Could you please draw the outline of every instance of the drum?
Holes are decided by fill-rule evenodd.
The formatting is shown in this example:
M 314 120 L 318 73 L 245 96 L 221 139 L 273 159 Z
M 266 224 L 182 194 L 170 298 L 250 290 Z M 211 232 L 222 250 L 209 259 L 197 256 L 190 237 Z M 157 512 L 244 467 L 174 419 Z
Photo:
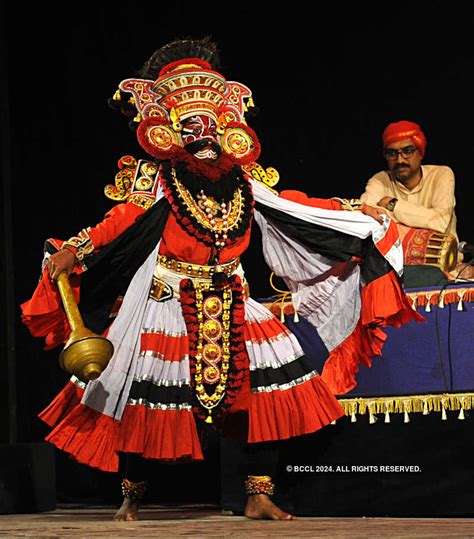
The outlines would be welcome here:
M 458 256 L 458 243 L 456 237 L 450 234 L 442 233 L 433 230 L 417 228 L 412 228 L 398 225 L 403 248 L 405 265 L 427 265 L 439 267 L 443 272 L 449 272 L 453 270 L 456 265 Z

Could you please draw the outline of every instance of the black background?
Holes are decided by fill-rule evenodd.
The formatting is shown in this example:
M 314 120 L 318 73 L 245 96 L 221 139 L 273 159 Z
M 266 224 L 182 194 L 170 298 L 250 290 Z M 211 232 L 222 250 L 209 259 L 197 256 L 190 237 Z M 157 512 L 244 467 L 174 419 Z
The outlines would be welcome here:
M 425 163 L 450 165 L 455 172 L 459 239 L 474 242 L 473 224 L 470 218 L 473 141 L 474 50 L 471 16 L 457 3 L 440 2 L 331 4 L 302 2 L 260 4 L 175 1 L 145 4 L 75 3 L 58 8 L 12 3 L 3 7 L 2 80 L 3 181 L 11 186 L 11 197 L 2 197 L 3 209 L 12 208 L 12 221 L 3 226 L 2 247 L 11 234 L 14 255 L 4 267 L 14 279 L 8 280 L 2 269 L 2 282 L 14 287 L 19 441 L 39 441 L 47 431 L 35 416 L 50 401 L 68 377 L 57 366 L 58 351 L 43 353 L 41 342 L 34 340 L 20 322 L 19 304 L 30 297 L 39 276 L 43 242 L 47 237 L 68 238 L 84 227 L 95 225 L 112 205 L 103 194 L 104 185 L 113 182 L 118 158 L 127 154 L 145 158 L 123 116 L 106 105 L 122 79 L 130 77 L 157 48 L 178 37 L 212 35 L 221 48 L 222 74 L 250 86 L 260 114 L 249 122 L 259 136 L 262 146 L 260 165 L 276 167 L 282 177 L 278 189 L 295 188 L 320 197 L 358 197 L 363 191 L 367 178 L 385 166 L 381 152 L 381 134 L 387 123 L 404 119 L 419 122 L 428 139 Z M 255 242 L 247 257 L 247 269 L 255 297 L 269 294 L 268 272 L 261 267 L 257 232 Z M 6 366 L 0 378 L 2 400 L 0 409 L 7 410 Z M 2 286 L 2 315 L 6 320 L 8 294 Z M 0 428 L 0 441 L 8 441 L 7 421 Z M 6 325 L 2 324 L 2 357 L 6 348 Z

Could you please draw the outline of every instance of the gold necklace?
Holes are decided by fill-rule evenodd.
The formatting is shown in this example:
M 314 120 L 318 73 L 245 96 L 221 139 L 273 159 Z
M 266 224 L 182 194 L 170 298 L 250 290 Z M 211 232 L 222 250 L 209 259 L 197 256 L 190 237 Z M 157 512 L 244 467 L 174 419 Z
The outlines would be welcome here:
M 229 231 L 239 226 L 242 217 L 244 202 L 241 189 L 237 188 L 234 193 L 231 201 L 227 203 L 223 202 L 219 203 L 212 198 L 207 196 L 202 189 L 198 202 L 177 178 L 175 170 L 171 168 L 172 178 L 177 191 L 178 195 L 183 201 L 187 209 L 200 225 L 214 233 L 216 247 L 220 248 L 224 247 Z

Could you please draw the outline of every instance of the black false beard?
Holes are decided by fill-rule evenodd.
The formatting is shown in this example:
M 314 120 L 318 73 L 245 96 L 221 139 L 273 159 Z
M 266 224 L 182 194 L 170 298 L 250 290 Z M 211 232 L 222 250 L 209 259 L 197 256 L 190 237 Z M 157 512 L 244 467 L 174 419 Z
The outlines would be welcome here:
M 177 178 L 194 197 L 198 195 L 203 191 L 206 195 L 213 198 L 218 201 L 230 202 L 233 198 L 235 191 L 246 182 L 241 166 L 235 165 L 227 172 L 223 172 L 218 181 L 211 180 L 201 174 L 191 170 L 187 161 L 179 161 L 173 160 L 173 164 L 170 160 L 162 162 L 162 170 L 166 179 L 171 178 L 171 169 L 173 166 Z
M 201 176 L 208 181 L 213 182 L 218 182 L 233 169 L 237 163 L 224 151 L 213 161 L 209 161 L 202 159 L 200 159 L 191 154 L 182 147 L 176 147 L 174 156 L 170 158 L 174 167 L 181 162 L 186 164 L 187 170 L 197 176 Z

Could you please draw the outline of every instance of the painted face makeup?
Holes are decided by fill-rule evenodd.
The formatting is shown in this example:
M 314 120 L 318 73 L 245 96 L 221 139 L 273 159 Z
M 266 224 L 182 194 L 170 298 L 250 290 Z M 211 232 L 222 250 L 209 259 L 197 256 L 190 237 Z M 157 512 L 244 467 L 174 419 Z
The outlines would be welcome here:
M 211 161 L 215 160 L 221 152 L 221 148 L 218 139 L 216 122 L 210 117 L 202 115 L 195 115 L 183 121 L 183 127 L 181 134 L 185 149 L 199 159 Z

